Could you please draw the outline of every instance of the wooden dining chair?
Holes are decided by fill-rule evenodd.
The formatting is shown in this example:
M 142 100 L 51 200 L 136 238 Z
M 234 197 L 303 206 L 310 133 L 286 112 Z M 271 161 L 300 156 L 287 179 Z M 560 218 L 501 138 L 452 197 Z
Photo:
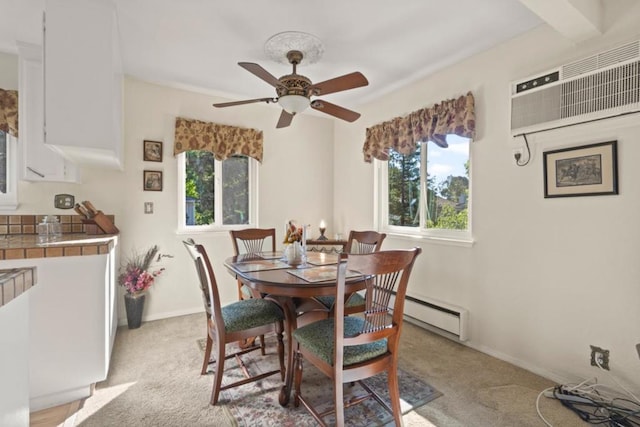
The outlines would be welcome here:
M 210 364 L 215 364 L 213 387 L 210 402 L 212 406 L 217 403 L 220 391 L 263 379 L 279 372 L 283 382 L 285 377 L 283 333 L 284 329 L 284 315 L 280 307 L 272 301 L 265 299 L 257 298 L 239 301 L 223 306 L 221 304 L 215 275 L 205 249 L 202 245 L 195 243 L 191 238 L 183 242 L 188 252 L 194 260 L 203 300 L 207 322 L 207 338 L 204 359 L 201 371 L 202 376 L 207 373 L 207 369 Z M 238 341 L 243 341 L 249 338 L 275 332 L 277 339 L 277 350 L 280 366 L 280 370 L 274 370 L 251 376 L 240 356 L 259 349 L 262 355 L 266 354 L 264 340 L 260 340 L 260 345 L 255 345 L 230 354 L 226 354 L 226 345 Z M 246 378 L 223 386 L 222 381 L 225 360 L 235 358 Z M 210 361 L 211 350 L 214 344 L 217 352 L 215 360 Z
M 251 229 L 231 230 L 230 234 L 232 242 L 234 255 L 237 256 L 241 254 L 253 254 L 261 252 L 265 250 L 275 252 L 276 248 L 276 233 L 275 228 L 264 229 L 252 228 Z M 238 279 L 238 300 L 261 296 L 258 293 L 254 292 L 247 286 Z M 270 248 L 268 244 L 269 239 L 271 243 Z
M 386 233 L 381 233 L 374 231 L 357 231 L 351 230 L 347 242 L 344 252 L 350 254 L 358 253 L 363 254 L 380 251 L 382 244 L 386 237 Z
M 345 248 L 344 253 L 349 254 L 365 254 L 380 251 L 383 242 L 386 237 L 386 233 L 379 233 L 375 231 L 355 231 L 351 230 Z M 359 293 L 355 293 L 348 296 L 346 301 L 345 312 L 348 315 L 363 312 L 365 303 L 364 298 Z M 329 315 L 332 315 L 335 302 L 334 296 L 316 297 L 329 311 Z
M 335 412 L 336 426 L 345 425 L 344 409 L 372 397 L 393 415 L 396 425 L 402 425 L 397 371 L 399 343 L 403 324 L 403 310 L 407 286 L 415 260 L 421 252 L 420 247 L 409 250 L 396 250 L 375 252 L 370 254 L 349 255 L 346 262 L 340 264 L 337 277 L 335 316 L 309 324 L 295 330 L 292 335 L 295 347 L 295 379 L 294 406 L 302 404 L 322 426 L 326 425 L 323 418 Z M 333 408 L 319 413 L 302 394 L 303 360 L 313 364 L 333 381 Z M 366 277 L 366 309 L 363 316 L 344 316 L 345 276 L 347 270 L 358 272 Z M 365 384 L 362 380 L 383 372 L 387 373 L 391 407 Z M 359 382 L 367 394 L 353 398 L 344 403 L 343 383 Z M 395 300 L 390 308 L 390 300 L 395 292 Z

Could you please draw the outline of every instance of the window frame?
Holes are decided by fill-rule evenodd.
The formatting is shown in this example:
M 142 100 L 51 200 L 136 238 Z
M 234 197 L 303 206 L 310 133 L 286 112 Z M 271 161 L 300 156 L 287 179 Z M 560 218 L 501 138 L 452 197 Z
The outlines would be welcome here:
M 257 222 L 258 182 L 258 161 L 252 158 L 247 156 L 248 162 L 249 186 L 249 220 L 247 224 L 222 224 L 223 218 L 222 197 L 214 197 L 214 223 L 205 225 L 186 225 L 186 193 L 185 189 L 186 169 L 186 152 L 182 152 L 176 156 L 177 162 L 177 204 L 178 222 L 177 227 L 178 233 L 184 234 L 188 234 L 212 232 L 226 232 L 233 229 L 250 228 L 256 227 Z M 222 170 L 222 162 L 214 158 L 214 170 L 216 174 L 214 181 L 214 194 L 223 194 L 222 183 L 223 178 L 216 173 Z
M 5 133 L 6 137 L 7 163 L 6 173 L 7 175 L 7 190 L 5 194 L 0 193 L 0 211 L 15 211 L 18 207 L 18 155 L 18 139 L 9 133 Z
M 471 245 L 473 241 L 472 230 L 472 203 L 473 173 L 472 144 L 473 140 L 469 138 L 469 195 L 467 205 L 468 216 L 467 225 L 467 230 L 462 230 L 427 228 L 425 215 L 422 214 L 426 210 L 427 196 L 426 166 L 429 154 L 429 145 L 433 142 L 421 142 L 420 181 L 420 218 L 418 227 L 411 227 L 390 225 L 388 219 L 389 214 L 388 169 L 388 162 L 374 159 L 374 195 L 374 204 L 376 214 L 374 220 L 377 229 L 387 234 L 396 236 L 442 242 L 447 242 L 453 244 Z

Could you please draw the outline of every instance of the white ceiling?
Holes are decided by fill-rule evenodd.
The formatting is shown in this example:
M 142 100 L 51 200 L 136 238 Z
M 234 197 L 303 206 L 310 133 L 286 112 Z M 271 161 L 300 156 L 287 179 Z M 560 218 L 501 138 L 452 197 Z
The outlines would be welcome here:
M 258 63 L 277 77 L 291 72 L 291 66 L 274 62 L 265 55 L 263 45 L 270 36 L 283 31 L 303 31 L 317 36 L 324 43 L 324 56 L 316 63 L 305 66 L 304 61 L 297 71 L 317 82 L 355 71 L 361 71 L 369 81 L 369 86 L 327 96 L 326 100 L 351 108 L 376 98 L 449 65 L 527 31 L 543 22 L 518 0 L 405 0 L 399 1 L 375 0 L 114 0 L 117 7 L 124 72 L 129 75 L 153 82 L 197 88 L 234 99 L 267 97 L 275 95 L 274 88 L 237 65 L 241 61 Z M 0 0 L 0 51 L 16 53 L 15 40 L 41 44 L 40 26 L 45 0 Z
M 540 22 L 536 16 L 515 0 L 452 0 L 442 1 L 404 0 L 400 2 L 385 0 L 257 0 L 225 1 L 117 0 L 123 43 L 123 56 L 126 73 L 143 78 L 180 83 L 217 90 L 241 98 L 269 97 L 275 93 L 273 88 L 237 65 L 238 61 L 257 62 L 277 77 L 291 72 L 292 67 L 269 60 L 264 52 L 264 44 L 269 37 L 283 31 L 302 31 L 315 35 L 324 43 L 325 52 L 317 63 L 304 66 L 304 59 L 298 72 L 317 82 L 355 71 L 361 71 L 370 82 L 369 86 L 334 95 L 328 100 L 348 103 L 346 107 L 359 104 L 461 59 L 532 28 Z

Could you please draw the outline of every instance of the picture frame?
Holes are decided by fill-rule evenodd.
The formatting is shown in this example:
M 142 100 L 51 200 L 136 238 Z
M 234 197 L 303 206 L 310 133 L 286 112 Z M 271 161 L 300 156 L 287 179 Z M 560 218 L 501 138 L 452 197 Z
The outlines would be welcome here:
M 163 191 L 163 172 L 155 170 L 143 170 L 143 191 Z
M 145 161 L 158 162 L 162 162 L 163 154 L 163 145 L 161 141 L 143 140 L 143 160 Z
M 562 197 L 610 195 L 618 195 L 617 144 L 617 140 L 543 152 L 544 180 L 544 198 Z

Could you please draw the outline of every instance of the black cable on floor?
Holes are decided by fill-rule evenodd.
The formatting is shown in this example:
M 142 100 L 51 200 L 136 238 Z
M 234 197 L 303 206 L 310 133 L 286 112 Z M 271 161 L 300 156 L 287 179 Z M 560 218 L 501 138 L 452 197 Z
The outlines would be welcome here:
M 622 398 L 614 398 L 611 403 L 600 402 L 582 395 L 563 390 L 561 386 L 557 386 L 554 390 L 554 396 L 566 407 L 578 415 L 584 421 L 596 425 L 603 425 L 613 427 L 640 427 L 640 404 L 634 401 Z M 564 395 L 574 396 L 586 400 L 586 402 L 578 402 L 560 398 Z M 619 402 L 638 407 L 638 410 L 634 410 L 613 404 Z

